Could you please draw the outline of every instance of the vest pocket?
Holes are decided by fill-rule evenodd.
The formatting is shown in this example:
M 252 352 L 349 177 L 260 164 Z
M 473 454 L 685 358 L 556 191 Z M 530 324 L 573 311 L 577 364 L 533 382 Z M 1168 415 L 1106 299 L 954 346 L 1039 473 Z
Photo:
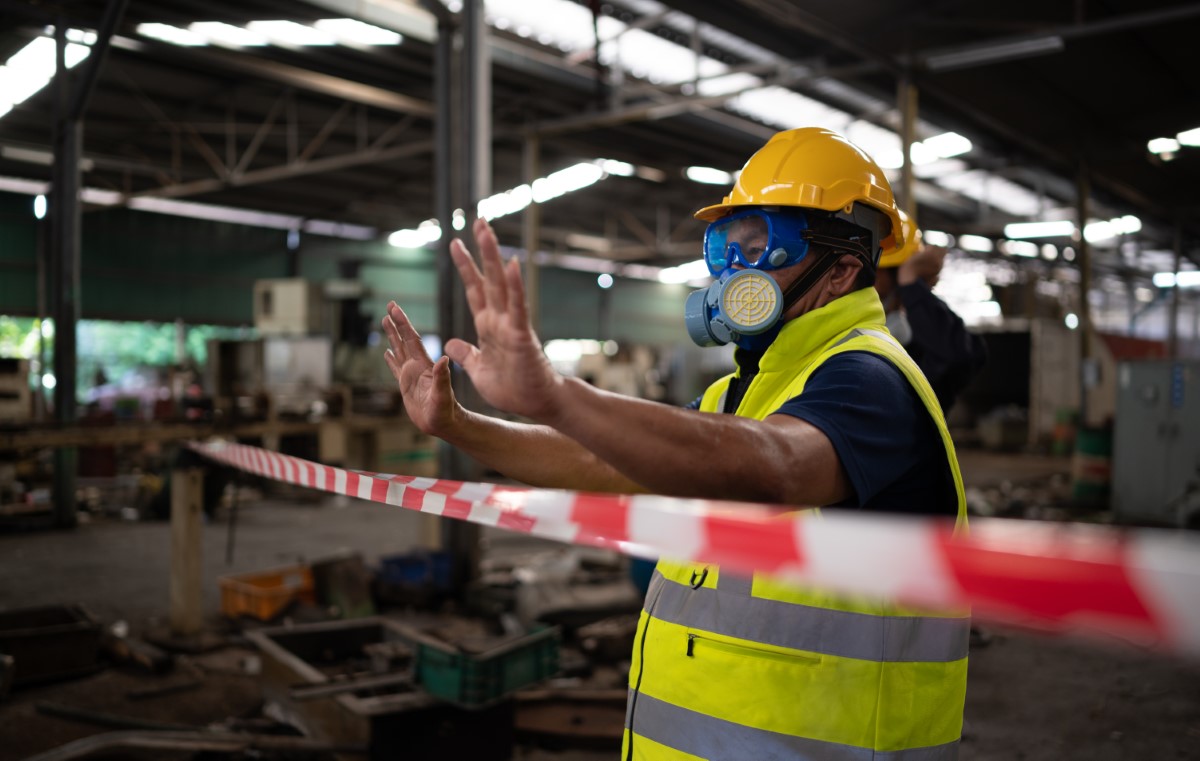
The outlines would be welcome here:
M 822 659 L 819 654 L 781 649 L 749 641 L 723 638 L 710 633 L 689 631 L 687 635 L 686 656 L 696 658 L 704 658 L 705 653 L 765 660 L 794 665 L 819 665 Z

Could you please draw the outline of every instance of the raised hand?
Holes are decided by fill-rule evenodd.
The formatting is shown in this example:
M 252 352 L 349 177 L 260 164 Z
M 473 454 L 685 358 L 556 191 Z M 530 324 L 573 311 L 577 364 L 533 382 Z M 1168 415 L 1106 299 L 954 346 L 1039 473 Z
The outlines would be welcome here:
M 551 366 L 529 321 L 525 295 L 518 261 L 514 259 L 506 265 L 501 262 L 497 238 L 489 224 L 481 219 L 475 223 L 473 232 L 480 249 L 482 264 L 482 272 L 460 240 L 451 243 L 451 255 L 465 286 L 468 304 L 473 316 L 478 338 L 478 346 L 456 338 L 446 343 L 446 354 L 463 366 L 482 397 L 495 408 L 543 422 L 549 421 L 558 411 L 557 402 L 563 379 Z
M 452 428 L 461 409 L 454 396 L 451 384 L 448 358 L 443 357 L 436 363 L 432 362 L 424 348 L 419 335 L 402 309 L 394 302 L 388 302 L 388 313 L 382 320 L 382 326 L 390 347 L 385 353 L 385 359 L 391 372 L 398 382 L 408 416 L 422 432 L 436 436 L 445 436 Z

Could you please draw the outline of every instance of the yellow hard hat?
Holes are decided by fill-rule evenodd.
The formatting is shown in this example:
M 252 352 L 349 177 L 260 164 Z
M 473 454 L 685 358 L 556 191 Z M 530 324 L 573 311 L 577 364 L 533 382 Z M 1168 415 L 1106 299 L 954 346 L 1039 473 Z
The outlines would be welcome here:
M 898 267 L 910 258 L 920 249 L 922 241 L 922 234 L 912 218 L 905 211 L 899 210 L 904 241 L 902 246 L 890 249 L 885 249 L 877 266 L 881 268 Z
M 862 203 L 884 213 L 890 222 L 890 234 L 881 235 L 875 246 L 887 251 L 903 244 L 904 238 L 901 222 L 890 185 L 883 171 L 869 155 L 840 135 L 827 129 L 811 127 L 784 131 L 776 134 L 746 162 L 734 187 L 721 203 L 703 208 L 695 213 L 696 219 L 711 222 L 742 206 L 790 206 L 851 213 L 854 202 Z

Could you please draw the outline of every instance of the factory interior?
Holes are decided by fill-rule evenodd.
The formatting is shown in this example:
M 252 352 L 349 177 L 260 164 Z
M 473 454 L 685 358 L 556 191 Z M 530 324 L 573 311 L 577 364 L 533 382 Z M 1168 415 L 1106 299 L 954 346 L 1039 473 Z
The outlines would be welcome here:
M 1200 81 L 1194 78 L 1200 3 L 1171 0 L 935 0 L 0 0 L 0 761 L 77 759 L 359 759 L 508 761 L 874 759 L 898 761 L 1200 760 Z M 888 329 L 850 331 L 860 351 L 825 350 L 784 400 L 755 417 L 729 400 L 756 337 L 725 320 L 734 277 L 756 276 L 779 296 L 768 337 L 821 313 L 779 279 L 802 258 L 716 262 L 710 240 L 733 233 L 730 210 L 784 237 L 782 219 L 809 219 L 799 236 L 816 273 L 824 224 L 874 230 L 874 263 L 849 256 L 877 285 L 858 290 Z M 959 515 L 921 504 L 872 508 L 834 433 L 787 409 L 818 396 L 816 365 L 852 354 L 885 364 L 922 416 Z M 844 149 L 875 174 L 850 202 L 824 202 L 849 184 L 803 185 L 802 200 L 772 205 L 781 185 L 753 186 L 769 147 L 794 134 L 838 142 L 810 166 Z M 756 664 L 688 674 L 715 650 L 760 642 L 723 618 L 810 607 L 824 634 L 762 639 Z M 794 448 L 794 474 L 812 474 L 827 451 L 832 492 L 759 488 L 779 455 L 742 446 L 790 430 L 818 431 L 818 450 Z M 538 456 L 465 443 L 421 403 L 442 389 L 463 419 L 553 438 Z M 915 287 L 973 352 L 942 385 L 924 360 Z M 884 630 L 915 620 L 911 643 L 856 641 L 868 618 Z M 931 658 L 931 642 L 954 621 L 962 650 Z M 577 457 L 597 470 L 545 480 L 530 477 Z M 507 366 L 484 364 L 521 349 L 538 360 Z M 787 657 L 821 663 L 821 676 L 799 676 Z M 656 642 L 689 627 L 673 660 Z M 850 404 L 874 394 L 864 375 Z M 669 622 L 660 598 L 683 599 Z

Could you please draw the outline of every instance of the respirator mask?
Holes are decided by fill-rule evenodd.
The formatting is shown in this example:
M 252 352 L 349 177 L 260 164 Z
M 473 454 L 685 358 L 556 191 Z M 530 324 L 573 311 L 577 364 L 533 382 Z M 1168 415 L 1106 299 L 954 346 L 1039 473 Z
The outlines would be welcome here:
M 830 270 L 843 253 L 852 253 L 872 265 L 873 261 L 866 246 L 859 240 L 825 236 L 812 232 L 808 211 L 794 208 L 757 207 L 733 213 L 709 224 L 704 236 L 704 257 L 709 270 L 716 280 L 708 287 L 689 294 L 685 303 L 685 322 L 690 338 L 701 347 L 732 343 L 746 350 L 760 350 L 769 345 L 782 326 L 780 316 Z M 798 264 L 809 255 L 812 242 L 830 247 L 834 251 L 823 256 L 784 292 L 769 272 Z

